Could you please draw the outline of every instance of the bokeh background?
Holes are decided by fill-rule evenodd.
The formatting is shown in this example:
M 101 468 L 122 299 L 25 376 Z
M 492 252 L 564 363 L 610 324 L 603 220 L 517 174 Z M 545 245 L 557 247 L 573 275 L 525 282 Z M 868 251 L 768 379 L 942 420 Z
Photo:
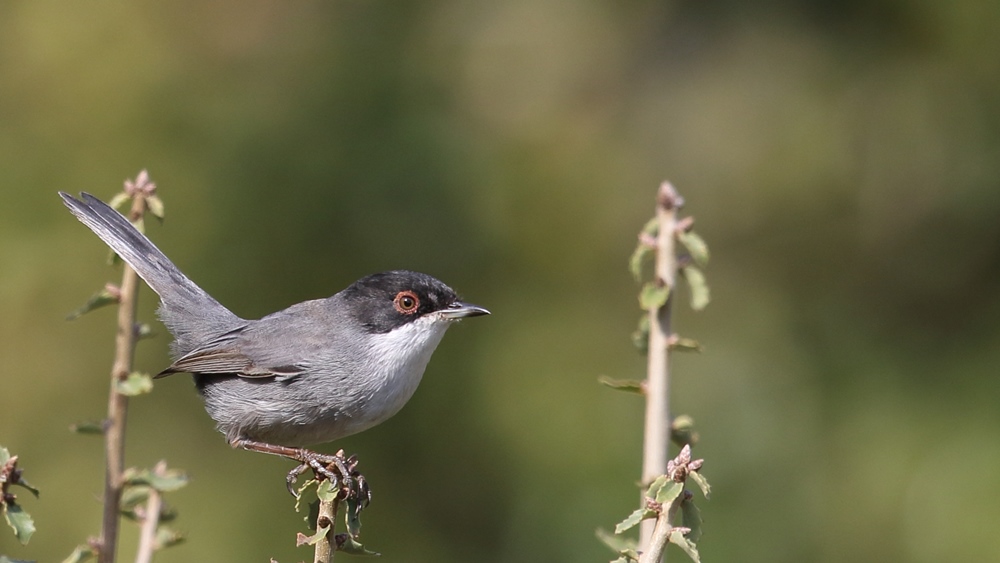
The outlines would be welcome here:
M 103 457 L 99 440 L 67 432 L 69 424 L 103 416 L 114 329 L 110 308 L 67 323 L 63 317 L 119 272 L 106 266 L 104 246 L 65 211 L 54 192 L 85 190 L 108 198 L 141 169 L 148 168 L 167 206 L 167 222 L 149 227 L 152 238 L 197 282 L 241 316 L 256 317 L 302 300 L 330 295 L 366 273 L 401 267 L 432 273 L 495 314 L 453 327 L 436 354 L 419 391 L 404 411 L 382 426 L 334 445 L 359 454 L 376 499 L 364 516 L 364 541 L 391 562 L 607 561 L 612 555 L 593 536 L 633 510 L 640 464 L 641 402 L 597 385 L 597 376 L 640 377 L 645 366 L 628 339 L 639 312 L 626 262 L 662 179 L 676 184 L 714 254 L 707 272 L 715 301 L 701 314 L 679 306 L 675 326 L 707 347 L 703 354 L 676 357 L 673 409 L 696 419 L 714 498 L 701 504 L 706 522 L 700 549 L 705 561 L 1000 561 L 1000 381 L 1000 56 L 1000 2 L 735 1 L 292 2 L 71 2 L 7 0 L 0 7 L 0 442 L 16 453 L 43 498 L 21 497 L 39 529 L 26 549 L 0 529 L 0 554 L 56 562 L 98 530 Z M 311 555 L 293 544 L 303 525 L 283 487 L 287 461 L 230 450 L 204 413 L 187 377 L 159 381 L 153 394 L 134 399 L 129 417 L 128 464 L 148 467 L 161 458 L 191 473 L 193 484 L 168 498 L 189 541 L 160 555 L 157 561 L 299 561 Z M 159 338 L 141 343 L 136 366 L 153 373 L 166 365 L 168 337 L 158 324 Z M 127 527 L 121 554 L 130 561 L 136 534 Z M 142 317 L 153 320 L 154 295 L 142 294 Z

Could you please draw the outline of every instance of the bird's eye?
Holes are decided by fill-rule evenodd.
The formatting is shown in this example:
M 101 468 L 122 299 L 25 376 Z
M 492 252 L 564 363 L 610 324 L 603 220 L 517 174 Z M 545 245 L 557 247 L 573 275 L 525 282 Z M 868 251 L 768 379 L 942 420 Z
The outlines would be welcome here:
M 416 294 L 409 290 L 399 292 L 394 299 L 394 308 L 400 313 L 408 315 L 413 314 L 419 309 L 419 299 Z

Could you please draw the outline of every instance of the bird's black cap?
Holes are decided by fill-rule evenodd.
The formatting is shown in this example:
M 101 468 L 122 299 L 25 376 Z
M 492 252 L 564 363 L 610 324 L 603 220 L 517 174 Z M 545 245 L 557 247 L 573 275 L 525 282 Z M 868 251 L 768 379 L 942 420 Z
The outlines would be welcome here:
M 489 314 L 484 308 L 462 302 L 453 289 L 434 277 L 426 274 L 405 270 L 394 270 L 370 275 L 360 279 L 340 293 L 349 308 L 354 319 L 370 333 L 386 333 L 429 314 L 438 313 L 446 320 Z

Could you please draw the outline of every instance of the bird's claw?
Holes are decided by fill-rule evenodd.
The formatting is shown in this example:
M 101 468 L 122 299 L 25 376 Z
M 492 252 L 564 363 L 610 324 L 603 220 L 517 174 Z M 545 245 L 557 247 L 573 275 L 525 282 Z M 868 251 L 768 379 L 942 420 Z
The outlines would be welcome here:
M 307 470 L 312 469 L 317 481 L 327 480 L 335 487 L 339 487 L 340 491 L 339 496 L 341 500 L 350 499 L 355 499 L 360 507 L 367 507 L 371 501 L 371 490 L 364 476 L 355 469 L 359 461 L 355 455 L 345 458 L 343 450 L 339 450 L 336 454 L 332 455 L 308 451 L 304 453 L 299 465 L 294 468 L 287 474 L 286 479 L 287 489 L 297 499 L 299 495 L 295 488 L 295 484 L 299 476 Z
M 356 485 L 355 489 L 353 491 L 354 498 L 357 499 L 360 508 L 365 508 L 370 504 L 372 496 L 371 491 L 364 476 L 355 471 L 353 474 Z

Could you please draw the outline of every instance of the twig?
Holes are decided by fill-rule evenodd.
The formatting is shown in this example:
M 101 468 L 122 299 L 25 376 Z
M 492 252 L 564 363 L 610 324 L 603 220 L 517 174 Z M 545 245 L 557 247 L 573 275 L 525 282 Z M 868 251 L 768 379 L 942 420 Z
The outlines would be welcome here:
M 136 340 L 136 313 L 139 279 L 133 268 L 124 264 L 118 313 L 114 363 L 112 367 L 107 417 L 105 431 L 106 473 L 101 534 L 99 540 L 98 563 L 111 563 L 115 561 L 120 519 L 120 504 L 122 492 L 122 476 L 124 469 L 124 452 L 126 419 L 128 397 L 118 392 L 118 382 L 125 380 L 132 371 Z M 141 193 L 135 193 L 128 218 L 134 221 L 143 216 L 146 210 L 145 196 Z
M 663 509 L 655 520 L 646 520 L 655 524 L 646 550 L 642 552 L 639 563 L 656 563 L 661 561 L 673 529 L 671 522 L 671 515 L 668 510 Z
M 151 563 L 156 546 L 156 542 L 162 504 L 162 494 L 153 487 L 149 487 L 149 494 L 142 518 L 139 545 L 136 558 L 136 563 Z M 166 462 L 160 461 L 154 469 L 154 473 L 161 476 L 166 469 Z
M 657 197 L 657 209 L 658 231 L 656 245 L 655 283 L 664 285 L 670 289 L 670 295 L 662 307 L 649 309 L 650 323 L 646 388 L 646 412 L 644 436 L 642 482 L 647 484 L 666 472 L 669 458 L 668 451 L 670 436 L 669 387 L 669 357 L 670 317 L 674 294 L 677 266 L 675 251 L 675 236 L 678 210 L 683 204 L 683 199 L 668 181 L 660 185 Z M 655 521 L 647 520 L 641 524 L 639 546 L 641 551 L 649 546 L 654 532 Z M 650 561 L 659 561 L 659 557 Z
M 337 547 L 336 541 L 335 526 L 340 500 L 340 494 L 333 494 L 329 500 L 320 499 L 316 525 L 317 530 L 329 525 L 329 530 L 324 538 L 315 544 L 314 563 L 328 563 L 332 561 Z

